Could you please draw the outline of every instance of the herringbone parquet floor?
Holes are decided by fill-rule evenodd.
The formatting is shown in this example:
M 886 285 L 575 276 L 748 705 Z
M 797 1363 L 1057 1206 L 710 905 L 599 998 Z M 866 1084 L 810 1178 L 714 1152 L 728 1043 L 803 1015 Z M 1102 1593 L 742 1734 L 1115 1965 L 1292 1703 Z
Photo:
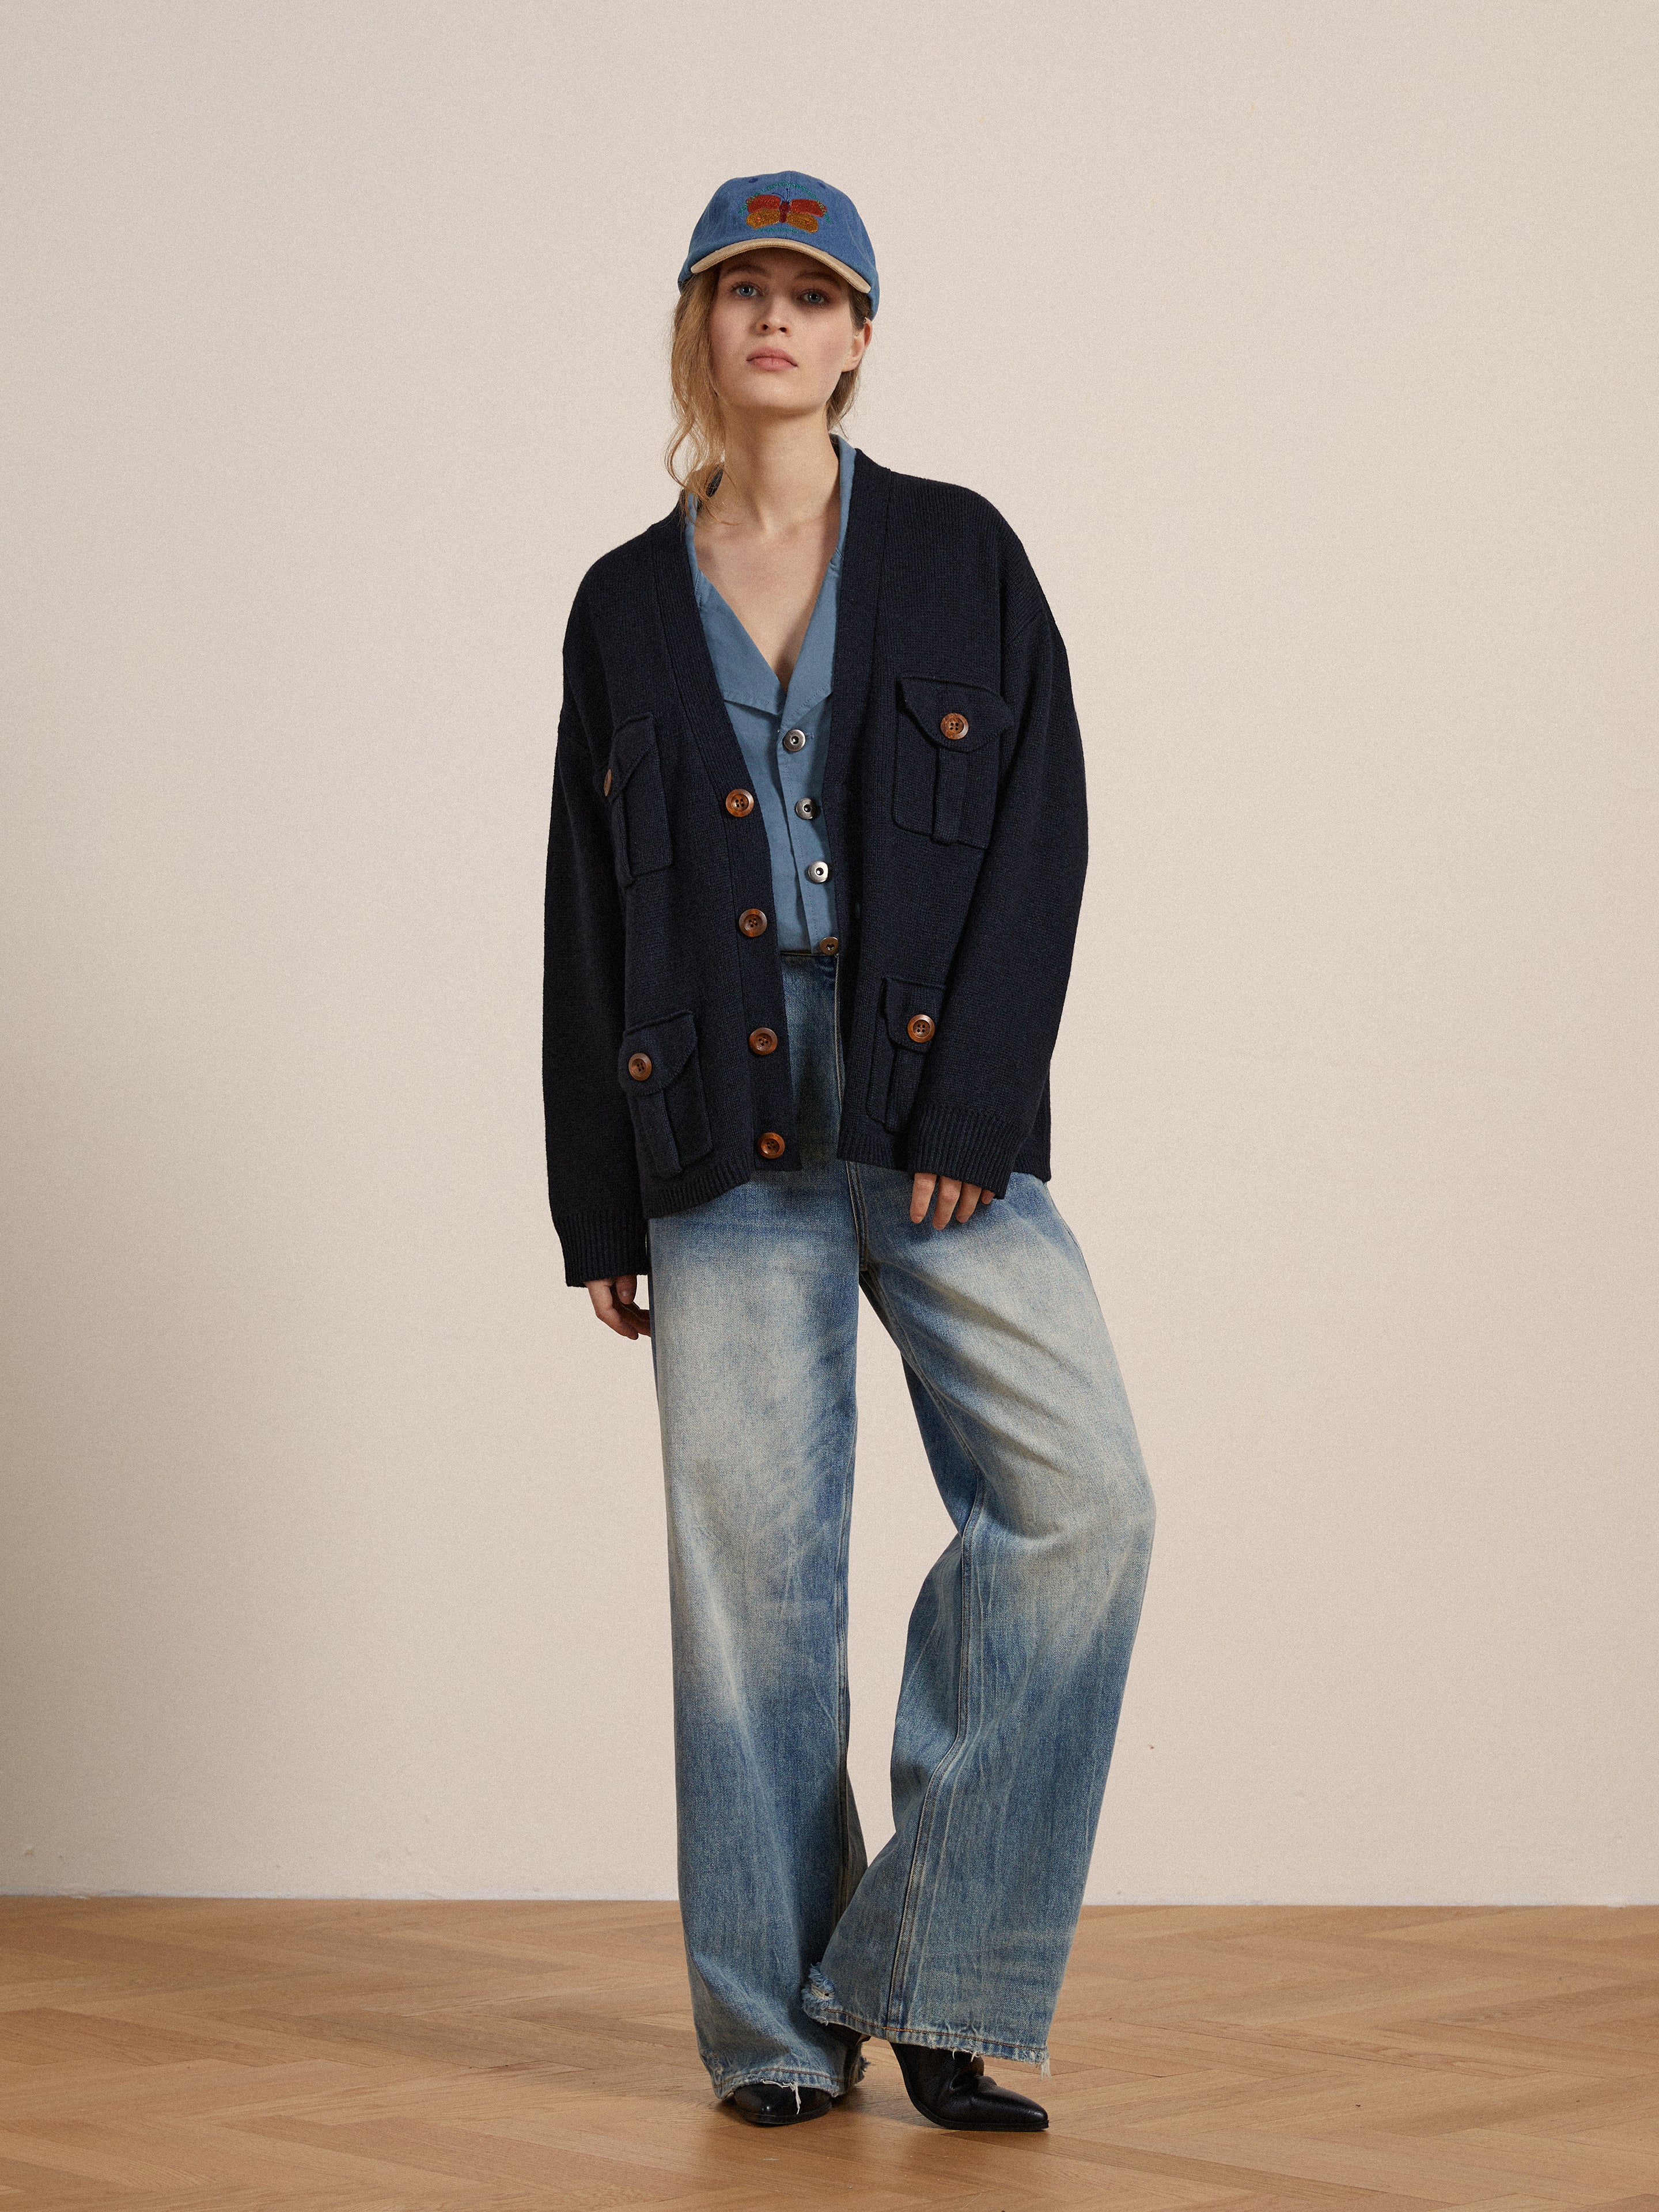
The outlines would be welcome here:
M 886 2046 L 872 2045 L 866 2082 L 825 2118 L 784 2131 L 754 2130 L 713 2104 L 692 2044 L 675 1912 L 664 1905 L 17 1899 L 0 1901 L 0 2212 L 760 2212 L 772 2206 L 1003 2212 L 1074 2206 L 1241 2212 L 1267 2207 L 1659 2212 L 1659 1909 L 1125 1908 L 1086 1912 L 1053 2035 L 1053 2078 L 993 2063 L 991 2071 L 1049 2104 L 1053 2126 L 1036 2138 L 947 2135 L 911 2112 Z

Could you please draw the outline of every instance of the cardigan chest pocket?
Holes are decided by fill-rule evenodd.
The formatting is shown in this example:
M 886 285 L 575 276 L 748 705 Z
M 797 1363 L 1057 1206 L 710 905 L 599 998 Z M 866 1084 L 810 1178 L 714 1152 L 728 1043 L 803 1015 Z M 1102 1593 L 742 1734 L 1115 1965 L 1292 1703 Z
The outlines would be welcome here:
M 607 807 L 618 881 L 625 889 L 640 875 L 670 866 L 673 858 L 667 801 L 654 720 L 649 713 L 624 721 L 615 731 L 601 789 Z
M 628 1029 L 623 1035 L 618 1060 L 619 1080 L 628 1098 L 639 1146 L 652 1174 L 661 1179 L 673 1178 L 713 1148 L 698 1057 L 695 1020 L 691 1012 L 681 1012 Z
M 936 1032 L 944 987 L 887 976 L 881 986 L 881 1017 L 877 1024 L 867 1103 L 868 1112 L 892 1133 L 903 1131 L 914 1103 L 925 1057 Z
M 900 705 L 896 733 L 893 811 L 896 823 L 938 843 L 988 847 L 995 816 L 1001 747 L 998 741 L 1014 726 L 1014 714 L 999 695 L 982 686 L 945 679 L 906 676 L 899 679 Z

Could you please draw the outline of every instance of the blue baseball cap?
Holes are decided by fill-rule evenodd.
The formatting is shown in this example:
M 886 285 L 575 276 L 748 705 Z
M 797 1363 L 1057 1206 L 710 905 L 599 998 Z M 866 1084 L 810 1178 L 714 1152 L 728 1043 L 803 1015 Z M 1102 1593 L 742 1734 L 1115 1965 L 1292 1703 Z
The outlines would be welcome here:
M 718 188 L 697 222 L 677 283 L 682 289 L 691 276 L 738 253 L 760 246 L 785 246 L 820 259 L 869 296 L 873 317 L 880 295 L 874 253 L 865 228 L 851 200 L 826 182 L 798 173 L 786 172 L 731 179 Z

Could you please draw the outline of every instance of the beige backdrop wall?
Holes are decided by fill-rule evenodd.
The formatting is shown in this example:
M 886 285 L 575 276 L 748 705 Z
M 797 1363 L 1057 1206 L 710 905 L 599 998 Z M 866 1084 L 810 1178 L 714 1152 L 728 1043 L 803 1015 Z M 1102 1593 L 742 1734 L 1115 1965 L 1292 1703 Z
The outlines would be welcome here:
M 757 16 L 752 6 L 37 2 L 0 13 L 5 279 L 3 975 L 6 1470 L 0 1887 L 377 1895 L 668 1895 L 674 1881 L 663 1532 L 650 1353 L 604 1334 L 562 1280 L 544 1189 L 539 1091 L 540 903 L 564 611 L 585 565 L 662 513 L 666 318 L 691 221 L 722 176 L 794 163 L 852 191 L 878 244 L 885 303 L 854 436 L 884 464 L 980 488 L 1023 535 L 1070 644 L 1091 776 L 1091 873 L 1056 1076 L 1055 1196 L 1090 1259 L 1160 1501 L 1160 1532 L 1090 1893 L 1107 1899 L 1603 1900 L 1659 1896 L 1655 1762 L 1656 908 L 1654 258 L 1659 11 L 1650 5 L 882 5 Z M 857 1784 L 872 1844 L 886 1834 L 885 1746 L 910 1595 L 947 1534 L 886 1340 L 866 1328 L 853 1639 Z

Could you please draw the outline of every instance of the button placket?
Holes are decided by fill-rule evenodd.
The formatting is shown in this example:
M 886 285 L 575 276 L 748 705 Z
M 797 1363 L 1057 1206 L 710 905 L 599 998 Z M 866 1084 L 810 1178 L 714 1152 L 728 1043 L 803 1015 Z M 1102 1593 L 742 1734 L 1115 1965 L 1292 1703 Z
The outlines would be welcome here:
M 782 919 L 770 911 L 773 891 L 769 884 L 766 904 L 742 907 L 735 915 L 736 932 L 756 952 L 745 955 L 743 996 L 748 1008 L 744 1039 L 753 1080 L 753 1105 L 759 1132 L 755 1146 L 759 1160 L 772 1164 L 787 1155 L 790 1139 L 783 1133 L 793 1126 L 787 1118 L 793 1110 L 792 1091 L 780 1024 L 765 1008 L 773 993 L 765 979 L 766 969 L 776 965 L 775 951 L 756 969 L 752 965 L 756 955 L 773 942 L 775 921 L 783 927 Z M 737 807 L 727 801 L 727 812 L 760 828 L 759 812 L 746 787 L 736 787 Z
M 780 738 L 778 762 L 785 807 L 785 821 L 810 939 L 814 945 L 833 932 L 834 918 L 832 896 L 826 889 L 832 875 L 821 802 L 809 787 L 822 754 L 822 734 L 802 723 L 787 724 Z

